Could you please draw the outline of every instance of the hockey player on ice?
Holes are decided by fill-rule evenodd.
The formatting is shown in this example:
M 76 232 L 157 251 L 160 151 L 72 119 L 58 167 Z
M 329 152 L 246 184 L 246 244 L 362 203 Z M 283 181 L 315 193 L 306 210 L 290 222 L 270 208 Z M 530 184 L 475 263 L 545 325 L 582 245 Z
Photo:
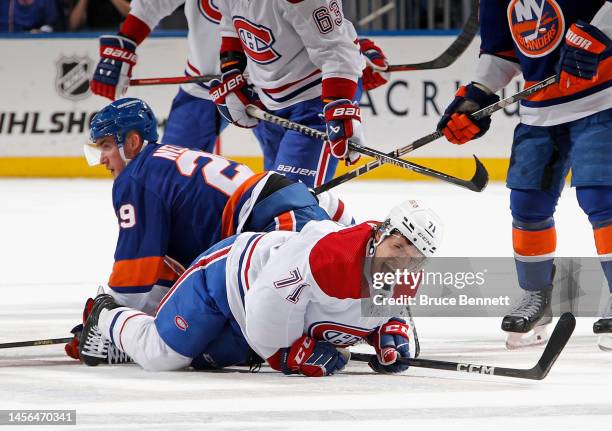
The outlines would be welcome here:
M 308 376 L 326 376 L 342 371 L 348 359 L 348 352 L 342 349 L 364 339 L 375 348 L 377 355 L 370 365 L 376 372 L 389 373 L 403 372 L 408 366 L 395 361 L 398 357 L 410 357 L 409 327 L 404 320 L 397 318 L 363 316 L 361 298 L 370 298 L 373 274 L 407 268 L 422 264 L 422 260 L 433 255 L 439 247 L 442 233 L 440 220 L 433 211 L 412 200 L 394 207 L 384 223 L 371 222 L 345 227 L 331 221 L 312 221 L 299 232 L 245 233 L 225 239 L 200 255 L 181 277 L 161 303 L 155 317 L 118 304 L 111 295 L 101 294 L 96 299 L 81 337 L 80 350 L 83 361 L 90 366 L 106 361 L 106 347 L 99 342 L 100 334 L 145 369 L 153 371 L 176 370 L 191 365 L 198 369 L 219 368 L 249 361 L 252 350 L 273 368 L 286 374 L 302 374 Z
M 117 35 L 104 35 L 100 37 L 100 60 L 95 70 L 91 85 L 92 92 L 113 100 L 120 98 L 126 93 L 133 70 L 137 62 L 136 49 L 165 16 L 169 15 L 184 3 L 188 27 L 187 41 L 188 53 L 185 69 L 185 76 L 216 75 L 220 72 L 218 55 L 221 42 L 219 27 L 221 15 L 212 0 L 134 0 L 130 3 L 131 9 Z M 228 123 L 219 113 L 209 95 L 209 86 L 205 83 L 190 83 L 181 85 L 174 99 L 164 131 L 162 143 L 192 148 L 198 148 L 207 152 L 212 152 L 217 138 Z
M 601 318 L 593 326 L 594 332 L 600 334 L 599 344 L 602 349 L 612 349 L 612 154 L 611 148 L 612 122 L 612 1 L 538 0 L 482 0 L 480 4 L 481 54 L 473 82 L 460 88 L 437 126 L 453 144 L 463 144 L 484 134 L 490 126 L 490 117 L 475 121 L 469 114 L 500 99 L 494 93 L 507 85 L 514 76 L 522 73 L 528 85 L 559 73 L 559 83 L 537 93 L 521 103 L 521 121 L 515 131 L 507 183 L 511 190 L 510 203 L 513 219 L 513 242 L 519 286 L 524 290 L 523 298 L 503 320 L 502 329 L 508 332 L 507 347 L 513 348 L 546 342 L 546 325 L 551 322 L 551 294 L 554 275 L 553 259 L 556 246 L 556 236 L 553 215 L 570 166 L 578 201 L 593 227 L 596 248 L 611 292 L 611 296 Z
M 125 98 L 114 102 L 104 108 L 91 120 L 91 145 L 84 146 L 92 164 L 104 164 L 114 177 L 113 192 L 113 203 L 119 226 L 114 266 L 108 284 L 114 297 L 121 303 L 147 313 L 153 314 L 161 299 L 183 271 L 201 252 L 224 238 L 243 231 L 300 230 L 309 220 L 329 220 L 330 217 L 306 187 L 275 173 L 254 174 L 248 167 L 212 154 L 186 148 L 157 144 L 157 124 L 154 114 L 148 105 L 139 99 Z M 325 205 L 332 214 L 333 219 L 350 225 L 353 219 L 345 212 L 343 203 L 329 194 L 320 195 L 320 204 Z M 68 355 L 78 358 L 77 340 L 67 346 Z
M 339 158 L 353 164 L 359 156 L 348 151 L 348 139 L 364 144 L 360 110 L 356 101 L 359 97 L 358 82 L 363 72 L 363 89 L 370 90 L 388 81 L 387 61 L 381 49 L 365 38 L 360 44 L 353 26 L 342 14 L 342 2 L 338 0 L 310 0 L 306 1 L 276 0 L 247 1 L 243 0 L 217 0 L 217 4 L 222 14 L 221 27 L 221 80 L 211 82 L 211 95 L 224 117 L 234 124 L 246 128 L 256 127 L 258 120 L 246 114 L 246 105 L 253 104 L 266 109 L 276 115 L 328 133 L 330 140 L 329 147 L 317 139 L 267 123 L 259 125 L 254 131 L 264 154 L 264 169 L 280 172 L 311 187 L 320 185 L 333 177 Z M 252 86 L 246 82 L 245 71 Z

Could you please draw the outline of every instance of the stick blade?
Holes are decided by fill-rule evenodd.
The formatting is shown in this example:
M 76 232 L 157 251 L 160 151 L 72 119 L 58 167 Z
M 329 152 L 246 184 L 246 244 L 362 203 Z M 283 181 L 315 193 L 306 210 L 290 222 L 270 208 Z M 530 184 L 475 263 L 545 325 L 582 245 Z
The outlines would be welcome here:
M 478 158 L 474 155 L 473 155 L 476 167 L 475 173 L 470 181 L 471 187 L 469 189 L 477 192 L 482 192 L 486 187 L 488 183 L 489 177 L 488 172 L 486 168 Z
M 576 324 L 576 320 L 572 313 L 567 312 L 562 315 L 557 323 L 542 355 L 536 366 L 532 369 L 534 373 L 534 379 L 541 380 L 547 376 L 558 357 L 566 345 L 574 331 Z

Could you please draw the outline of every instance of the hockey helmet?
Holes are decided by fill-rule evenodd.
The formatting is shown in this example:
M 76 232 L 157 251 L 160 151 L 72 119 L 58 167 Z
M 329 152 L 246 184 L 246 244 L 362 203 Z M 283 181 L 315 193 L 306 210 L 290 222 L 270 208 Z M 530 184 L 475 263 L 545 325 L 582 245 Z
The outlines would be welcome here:
M 385 237 L 397 231 L 416 247 L 418 251 L 426 257 L 430 257 L 435 254 L 441 243 L 443 233 L 443 229 L 441 220 L 435 212 L 416 200 L 408 200 L 392 208 L 384 223 L 380 228 L 381 236 L 378 242 L 379 245 Z
M 157 120 L 152 110 L 146 102 L 136 98 L 122 98 L 111 103 L 98 112 L 92 119 L 90 125 L 90 139 L 93 144 L 97 140 L 106 136 L 113 136 L 120 151 L 123 155 L 123 147 L 126 136 L 131 131 L 137 131 L 143 140 L 149 143 L 157 142 L 158 138 L 157 125 Z M 85 145 L 85 154 L 91 166 L 99 163 L 99 153 L 91 153 L 92 145 Z

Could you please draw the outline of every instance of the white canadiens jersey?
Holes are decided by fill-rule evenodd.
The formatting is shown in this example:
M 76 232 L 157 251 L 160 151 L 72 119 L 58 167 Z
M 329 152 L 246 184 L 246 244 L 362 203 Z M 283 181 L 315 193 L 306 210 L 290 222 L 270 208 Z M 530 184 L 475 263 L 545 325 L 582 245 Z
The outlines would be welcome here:
M 220 74 L 219 54 L 221 41 L 219 30 L 219 24 L 221 20 L 221 13 L 212 0 L 132 0 L 130 13 L 145 23 L 150 29 L 154 29 L 162 18 L 169 15 L 183 3 L 185 7 L 185 14 L 188 24 L 188 55 L 185 71 L 186 76 L 211 75 L 216 75 Z M 208 92 L 209 86 L 203 83 L 182 84 L 181 88 L 193 96 L 210 100 Z
M 279 349 L 288 347 L 305 333 L 318 340 L 325 340 L 339 347 L 351 346 L 366 336 L 375 328 L 388 321 L 389 317 L 363 317 L 361 308 L 363 263 L 372 227 L 366 223 L 346 228 L 331 221 L 309 222 L 301 232 L 272 232 L 265 234 L 242 234 L 237 238 L 227 259 L 226 268 L 227 294 L 231 311 L 250 345 L 261 357 L 268 358 L 274 355 Z
M 222 14 L 221 37 L 239 38 L 248 60 L 247 69 L 250 82 L 255 86 L 260 98 L 267 108 L 274 110 L 284 108 L 299 102 L 321 97 L 321 81 L 328 78 L 342 78 L 357 82 L 366 63 L 360 54 L 355 30 L 352 24 L 343 17 L 341 0 L 256 0 L 216 0 Z

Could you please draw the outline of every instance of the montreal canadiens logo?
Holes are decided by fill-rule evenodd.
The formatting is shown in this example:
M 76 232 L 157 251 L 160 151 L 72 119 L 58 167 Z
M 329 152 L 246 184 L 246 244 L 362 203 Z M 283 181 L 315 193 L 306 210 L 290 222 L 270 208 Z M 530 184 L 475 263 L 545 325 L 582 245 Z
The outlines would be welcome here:
M 185 331 L 186 331 L 189 326 L 185 319 L 182 317 L 178 315 L 176 315 L 174 320 L 176 325 L 180 330 Z
M 311 325 L 308 332 L 311 337 L 318 340 L 323 340 L 339 347 L 345 347 L 353 345 L 368 335 L 370 331 L 366 329 L 341 324 L 332 322 L 318 322 Z
M 518 48 L 525 56 L 533 58 L 545 56 L 554 50 L 562 41 L 565 31 L 565 22 L 561 8 L 555 0 L 511 0 L 508 7 L 508 21 L 513 38 Z
M 222 15 L 218 8 L 214 3 L 213 0 L 198 0 L 198 7 L 201 14 L 208 20 L 215 24 L 219 24 L 221 20 Z
M 279 59 L 281 55 L 275 51 L 272 47 L 275 41 L 275 39 L 270 29 L 264 26 L 253 24 L 241 17 L 234 17 L 233 22 L 246 54 L 254 61 L 260 64 L 269 64 Z

